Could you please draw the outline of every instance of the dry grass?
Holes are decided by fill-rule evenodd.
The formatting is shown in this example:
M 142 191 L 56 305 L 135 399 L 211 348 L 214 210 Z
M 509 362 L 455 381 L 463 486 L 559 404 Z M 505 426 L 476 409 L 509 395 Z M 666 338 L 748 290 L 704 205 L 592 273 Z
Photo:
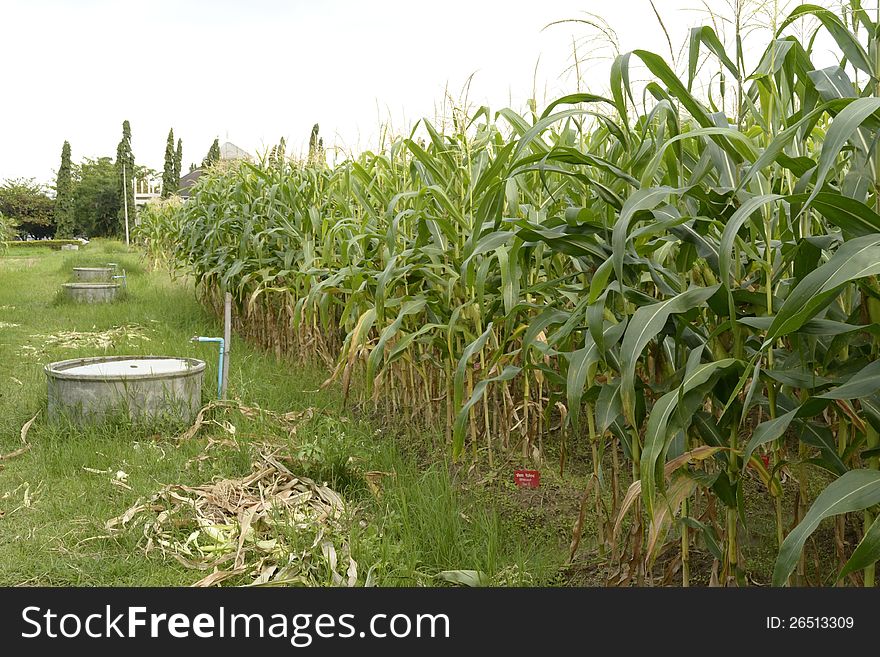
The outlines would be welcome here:
M 112 348 L 124 344 L 134 342 L 149 342 L 150 338 L 146 334 L 147 328 L 136 324 L 115 326 L 102 331 L 63 331 L 53 334 L 36 334 L 30 336 L 29 344 L 22 345 L 19 350 L 20 356 L 37 358 L 44 356 L 49 350 L 60 349 L 77 349 L 92 348 L 106 352 Z

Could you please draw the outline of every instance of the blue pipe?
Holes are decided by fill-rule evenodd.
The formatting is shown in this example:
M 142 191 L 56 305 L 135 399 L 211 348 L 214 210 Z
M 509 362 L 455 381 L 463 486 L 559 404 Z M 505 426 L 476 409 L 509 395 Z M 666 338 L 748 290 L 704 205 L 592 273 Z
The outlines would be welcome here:
M 125 270 L 123 269 L 121 275 L 117 274 L 112 275 L 110 280 L 115 280 L 122 279 L 123 287 L 127 289 L 127 279 Z M 107 265 L 112 268 L 114 272 L 118 272 L 119 268 L 118 263 L 112 262 L 108 262 Z
M 191 340 L 192 342 L 207 343 L 219 343 L 218 381 L 217 396 L 219 400 L 222 396 L 222 385 L 223 369 L 225 349 L 225 340 L 221 337 L 212 337 L 194 336 Z

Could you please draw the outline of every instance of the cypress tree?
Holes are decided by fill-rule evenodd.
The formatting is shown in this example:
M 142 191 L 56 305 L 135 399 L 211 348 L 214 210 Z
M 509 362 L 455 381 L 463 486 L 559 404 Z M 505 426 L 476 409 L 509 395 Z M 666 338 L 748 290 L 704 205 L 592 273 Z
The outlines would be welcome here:
M 129 120 L 124 120 L 123 125 L 123 134 L 117 148 L 116 166 L 118 183 L 117 190 L 120 205 L 119 216 L 120 232 L 124 233 L 125 225 L 125 212 L 127 204 L 130 225 L 133 225 L 135 213 L 132 184 L 135 163 L 131 145 L 131 130 Z
M 174 159 L 175 188 L 175 194 L 178 189 L 182 171 L 182 156 L 183 154 L 182 139 L 178 138 Z
M 209 167 L 214 164 L 220 160 L 220 155 L 219 138 L 215 139 L 210 148 L 208 153 L 205 158 L 202 162 L 202 168 Z
M 162 180 L 162 189 L 161 198 L 169 198 L 173 192 L 176 191 L 176 181 L 174 173 L 175 163 L 175 157 L 173 129 L 170 129 L 167 137 Z
M 55 214 L 56 228 L 55 237 L 59 239 L 68 239 L 73 237 L 74 231 L 74 214 L 71 169 L 71 148 L 69 142 L 65 141 L 62 148 L 61 163 L 57 175 L 56 183 Z

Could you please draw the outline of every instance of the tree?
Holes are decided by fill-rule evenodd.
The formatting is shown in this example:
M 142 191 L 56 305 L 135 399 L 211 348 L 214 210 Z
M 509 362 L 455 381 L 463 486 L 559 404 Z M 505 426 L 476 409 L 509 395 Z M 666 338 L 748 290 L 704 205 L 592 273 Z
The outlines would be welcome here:
M 211 166 L 220 160 L 220 154 L 219 139 L 215 138 L 206 156 L 203 160 L 201 166 L 203 169 Z
M 56 192 L 54 212 L 55 220 L 55 238 L 68 239 L 73 237 L 75 228 L 73 206 L 73 185 L 71 173 L 71 148 L 69 142 L 65 141 L 63 145 L 61 157 L 61 164 L 57 173 L 55 192 Z
M 117 148 L 116 168 L 117 176 L 117 191 L 119 202 L 119 222 L 120 230 L 115 233 L 124 232 L 126 209 L 127 209 L 130 223 L 134 218 L 134 209 L 132 179 L 134 172 L 134 158 L 131 145 L 131 130 L 129 120 L 124 120 L 123 125 L 123 134 Z
M 20 179 L 6 180 L 0 188 L 0 214 L 4 215 L 15 227 L 19 232 L 37 237 L 48 237 L 54 232 L 54 221 L 55 201 L 50 198 L 44 185 L 37 183 L 32 179 Z
M 175 157 L 173 129 L 170 129 L 167 137 L 162 180 L 162 189 L 161 198 L 169 198 L 177 189 L 177 178 L 175 178 Z
M 175 187 L 175 193 L 178 189 L 182 170 L 182 158 L 183 154 L 182 139 L 178 138 L 176 152 L 175 150 L 174 163 Z
M 101 157 L 96 160 L 86 159 L 76 169 L 78 181 L 74 188 L 73 201 L 76 232 L 89 236 L 114 236 L 120 234 L 119 214 L 124 212 L 122 198 L 118 190 L 119 180 L 117 168 L 112 159 L 108 157 Z M 131 202 L 131 192 L 129 192 L 129 202 Z
M 221 152 L 219 143 L 219 139 L 215 139 L 209 151 L 208 155 L 210 164 L 214 164 L 220 161 L 221 157 Z

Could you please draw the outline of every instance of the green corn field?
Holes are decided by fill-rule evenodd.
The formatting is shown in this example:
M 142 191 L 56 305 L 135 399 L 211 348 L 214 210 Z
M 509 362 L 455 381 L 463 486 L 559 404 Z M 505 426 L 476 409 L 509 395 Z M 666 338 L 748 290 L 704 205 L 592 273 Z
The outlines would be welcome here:
M 690 31 L 684 74 L 660 54 L 638 50 L 615 57 L 604 92 L 568 94 L 535 111 L 455 110 L 443 129 L 425 120 L 410 134 L 336 165 L 274 157 L 257 164 L 218 165 L 201 178 L 190 200 L 152 204 L 143 212 L 137 234 L 152 258 L 194 276 L 205 303 L 219 305 L 226 290 L 234 294 L 238 332 L 283 357 L 326 363 L 329 385 L 340 385 L 348 399 L 403 421 L 443 428 L 444 442 L 430 447 L 456 463 L 544 462 L 549 452 L 563 478 L 569 456 L 578 451 L 589 456 L 593 470 L 581 512 L 594 514 L 599 555 L 630 564 L 633 583 L 645 583 L 662 551 L 677 551 L 684 585 L 690 582 L 690 551 L 697 545 L 713 554 L 720 584 L 748 584 L 740 545 L 747 528 L 744 495 L 761 495 L 775 512 L 777 549 L 773 585 L 804 585 L 805 546 L 824 519 L 834 535 L 834 572 L 824 585 L 874 586 L 880 547 L 880 280 L 880 19 L 855 0 L 834 11 L 804 4 L 781 16 L 748 69 L 742 37 L 727 49 L 712 22 Z M 837 62 L 828 68 L 813 65 L 817 40 L 832 44 Z

